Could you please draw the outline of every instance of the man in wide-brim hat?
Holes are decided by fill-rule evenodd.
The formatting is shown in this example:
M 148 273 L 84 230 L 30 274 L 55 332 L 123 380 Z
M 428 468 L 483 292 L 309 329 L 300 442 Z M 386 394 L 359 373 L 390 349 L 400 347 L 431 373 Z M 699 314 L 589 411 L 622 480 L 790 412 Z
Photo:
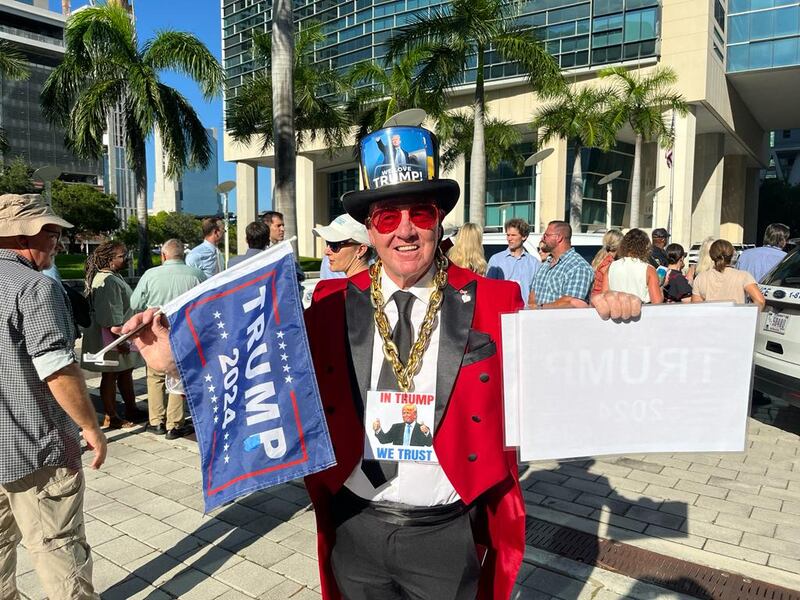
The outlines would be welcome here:
M 38 272 L 51 266 L 59 246 L 62 230 L 73 226 L 59 217 L 39 195 L 0 195 L 0 322 L 4 323 L 0 336 L 0 430 L 0 536 L 0 585 L 5 597 L 16 597 L 16 547 L 21 537 L 32 556 L 34 566 L 46 594 L 51 598 L 75 599 L 98 598 L 92 587 L 92 561 L 83 525 L 83 496 L 85 485 L 82 471 L 79 427 L 96 456 L 91 466 L 98 469 L 105 459 L 106 442 L 86 390 L 84 378 L 74 353 L 74 330 L 71 313 L 56 282 Z
M 347 279 L 326 280 L 327 292 L 304 313 L 315 369 L 337 465 L 305 479 L 316 512 L 322 597 L 326 600 L 400 600 L 407 597 L 428 600 L 508 600 L 523 557 L 525 508 L 518 481 L 516 452 L 504 449 L 499 314 L 523 308 L 518 286 L 511 282 L 490 280 L 449 263 L 438 249 L 444 216 L 455 207 L 460 191 L 455 181 L 438 179 L 438 150 L 435 135 L 420 127 L 391 127 L 367 135 L 359 145 L 363 190 L 342 196 L 345 212 L 364 224 L 379 260 L 368 270 Z M 378 398 L 417 403 L 421 422 L 423 409 L 430 412 L 424 426 L 433 434 L 432 449 L 422 454 L 410 447 L 411 426 L 394 454 L 398 460 L 376 460 L 364 431 L 372 431 Z M 148 341 L 139 345 L 146 359 L 172 371 L 165 328 L 150 312 L 128 322 L 122 332 L 153 320 Z M 639 314 L 640 303 L 630 295 L 612 293 L 595 297 L 600 316 L 626 319 Z M 379 150 L 390 145 L 393 136 L 399 136 L 405 156 L 397 161 Z

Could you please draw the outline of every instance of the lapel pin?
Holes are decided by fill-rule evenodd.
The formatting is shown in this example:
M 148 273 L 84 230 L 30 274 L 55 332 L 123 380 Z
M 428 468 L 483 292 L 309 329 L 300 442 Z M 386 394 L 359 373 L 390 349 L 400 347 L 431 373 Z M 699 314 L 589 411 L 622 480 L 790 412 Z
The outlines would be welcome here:
M 461 299 L 463 303 L 467 303 L 471 301 L 471 297 L 467 291 L 465 290 L 460 290 L 461 298 Z

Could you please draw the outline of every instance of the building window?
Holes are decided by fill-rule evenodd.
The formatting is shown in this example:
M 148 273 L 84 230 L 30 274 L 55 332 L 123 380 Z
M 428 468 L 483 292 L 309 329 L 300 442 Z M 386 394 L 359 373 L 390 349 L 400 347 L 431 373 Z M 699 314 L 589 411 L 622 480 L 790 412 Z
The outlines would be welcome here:
M 714 14 L 715 20 L 717 24 L 724 33 L 725 30 L 725 9 L 721 1 L 722 0 L 715 0 L 714 9 Z
M 328 217 L 329 221 L 345 212 L 342 206 L 341 197 L 344 193 L 359 190 L 358 173 L 357 167 L 334 172 L 328 174 Z
M 606 186 L 597 184 L 604 176 L 617 170 L 621 170 L 623 174 L 612 183 L 612 227 L 622 227 L 628 199 L 633 162 L 634 146 L 619 141 L 613 150 L 604 152 L 596 148 L 582 148 L 583 187 L 582 220 L 583 228 L 589 232 L 599 229 L 605 229 L 607 209 Z M 568 149 L 566 181 L 565 219 L 569 213 L 569 198 L 574 157 L 574 148 Z
M 486 186 L 486 211 L 485 222 L 486 226 L 500 226 L 504 225 L 503 219 L 520 218 L 524 219 L 532 225 L 535 221 L 535 180 L 533 167 L 526 167 L 521 175 L 515 171 L 510 163 L 502 161 L 496 169 L 487 169 Z M 465 174 L 465 206 L 464 221 L 469 221 L 469 200 L 470 196 L 469 179 L 470 164 L 467 160 Z M 517 150 L 521 155 L 526 157 L 533 153 L 534 149 L 533 143 L 528 142 L 517 146 Z

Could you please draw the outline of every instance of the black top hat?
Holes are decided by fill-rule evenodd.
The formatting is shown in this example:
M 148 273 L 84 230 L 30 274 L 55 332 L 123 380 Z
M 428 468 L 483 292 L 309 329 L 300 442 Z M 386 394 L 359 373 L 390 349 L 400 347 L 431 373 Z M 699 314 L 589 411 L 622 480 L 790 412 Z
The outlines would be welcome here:
M 391 201 L 398 204 L 416 200 L 422 196 L 436 203 L 446 214 L 452 210 L 461 194 L 457 181 L 438 178 L 439 170 L 438 141 L 433 133 L 421 127 L 397 126 L 380 129 L 364 137 L 360 144 L 360 169 L 364 190 L 345 193 L 341 198 L 345 211 L 358 221 L 364 223 L 368 217 L 370 204 L 381 201 Z

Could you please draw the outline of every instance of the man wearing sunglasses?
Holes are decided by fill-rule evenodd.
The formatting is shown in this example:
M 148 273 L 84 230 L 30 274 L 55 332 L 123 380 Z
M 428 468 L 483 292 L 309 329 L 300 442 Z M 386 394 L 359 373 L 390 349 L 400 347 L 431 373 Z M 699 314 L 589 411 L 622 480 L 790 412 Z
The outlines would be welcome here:
M 519 287 L 511 282 L 487 279 L 449 263 L 438 248 L 443 233 L 442 220 L 456 205 L 461 190 L 455 181 L 439 179 L 437 138 L 424 128 L 395 126 L 363 137 L 360 148 L 363 190 L 343 195 L 343 208 L 356 222 L 363 223 L 379 259 L 371 268 L 348 279 L 326 280 L 327 293 L 304 313 L 316 375 L 337 464 L 305 480 L 317 517 L 319 564 L 323 600 L 400 600 L 406 598 L 429 600 L 508 600 L 524 553 L 525 508 L 518 480 L 516 452 L 504 448 L 502 399 L 500 314 L 523 308 Z M 413 403 L 433 438 L 431 447 L 423 451 L 393 444 L 391 455 L 373 452 L 374 426 L 381 402 L 396 409 Z M 376 149 L 376 138 L 389 139 L 396 133 L 407 151 L 428 156 L 423 181 L 402 181 L 400 171 L 368 179 L 384 158 Z M 613 293 L 598 297 L 597 310 L 603 317 L 626 318 L 637 315 L 641 304 L 634 297 Z M 158 320 L 150 329 L 156 350 L 140 343 L 143 355 L 170 369 L 167 331 Z M 141 322 L 134 319 L 122 331 L 130 330 Z
M 317 516 L 323 598 L 357 600 L 417 598 L 435 600 L 509 599 L 523 555 L 525 510 L 517 478 L 516 455 L 503 447 L 500 314 L 523 308 L 518 284 L 485 279 L 449 263 L 438 250 L 444 217 L 453 209 L 461 192 L 456 181 L 437 179 L 438 158 L 435 137 L 418 128 L 396 128 L 367 135 L 361 146 L 362 173 L 371 173 L 370 141 L 400 131 L 404 149 L 426 148 L 430 168 L 425 181 L 390 184 L 372 190 L 365 177 L 364 190 L 343 195 L 344 210 L 358 222 L 364 223 L 379 260 L 371 269 L 346 280 L 331 280 L 328 296 L 305 313 L 318 381 L 337 458 L 337 466 L 306 479 Z M 413 399 L 433 398 L 433 421 L 424 420 L 433 432 L 434 463 L 373 461 L 365 452 L 365 433 L 374 427 L 370 403 L 382 392 Z M 638 311 L 627 299 L 604 298 L 601 314 Z M 414 146 L 415 136 L 422 131 L 423 142 Z

